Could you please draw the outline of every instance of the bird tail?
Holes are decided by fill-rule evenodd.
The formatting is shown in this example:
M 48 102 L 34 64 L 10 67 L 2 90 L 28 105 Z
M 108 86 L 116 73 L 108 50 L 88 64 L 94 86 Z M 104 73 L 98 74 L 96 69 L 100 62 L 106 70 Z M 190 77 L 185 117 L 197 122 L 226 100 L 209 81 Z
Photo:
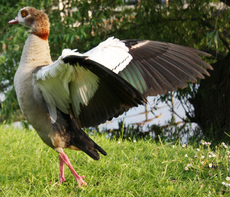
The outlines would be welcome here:
M 70 142 L 70 146 L 67 148 L 74 149 L 73 147 L 75 147 L 83 151 L 91 157 L 96 160 L 99 160 L 100 157 L 98 153 L 99 152 L 104 155 L 106 156 L 107 154 L 104 149 L 103 149 L 96 143 L 81 129 L 77 129 L 76 131 L 75 129 L 74 135 L 76 135 L 76 137 L 72 136 Z
M 99 160 L 100 157 L 98 153 L 99 152 L 104 155 L 108 154 L 97 144 L 81 129 L 77 121 L 71 113 L 70 114 L 66 114 L 57 109 L 57 121 L 54 122 L 53 125 L 54 130 L 59 133 L 60 136 L 65 140 L 66 148 L 69 148 L 75 150 L 81 150 L 83 151 L 91 157 L 96 160 Z

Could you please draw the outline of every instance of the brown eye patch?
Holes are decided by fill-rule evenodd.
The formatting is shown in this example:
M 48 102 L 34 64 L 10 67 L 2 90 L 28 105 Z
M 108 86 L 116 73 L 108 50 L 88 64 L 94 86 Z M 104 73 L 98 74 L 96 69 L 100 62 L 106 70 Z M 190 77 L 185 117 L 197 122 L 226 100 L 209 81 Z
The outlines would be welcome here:
M 23 18 L 27 16 L 28 15 L 28 11 L 26 10 L 22 10 L 21 13 L 21 15 Z

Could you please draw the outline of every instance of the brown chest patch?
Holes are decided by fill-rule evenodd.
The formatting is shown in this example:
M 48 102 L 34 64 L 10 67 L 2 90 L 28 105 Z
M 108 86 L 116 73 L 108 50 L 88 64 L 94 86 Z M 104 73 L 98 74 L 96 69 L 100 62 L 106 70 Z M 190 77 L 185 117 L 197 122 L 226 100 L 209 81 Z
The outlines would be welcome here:
M 48 40 L 49 33 L 31 33 L 33 34 L 44 40 Z

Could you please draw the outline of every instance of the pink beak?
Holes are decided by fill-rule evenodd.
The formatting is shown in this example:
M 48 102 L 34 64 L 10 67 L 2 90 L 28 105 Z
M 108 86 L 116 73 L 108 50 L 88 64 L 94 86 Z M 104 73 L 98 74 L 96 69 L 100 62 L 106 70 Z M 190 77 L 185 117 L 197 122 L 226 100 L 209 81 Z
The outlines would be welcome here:
M 20 23 L 18 21 L 18 17 L 17 17 L 14 19 L 9 21 L 8 24 L 15 24 Z

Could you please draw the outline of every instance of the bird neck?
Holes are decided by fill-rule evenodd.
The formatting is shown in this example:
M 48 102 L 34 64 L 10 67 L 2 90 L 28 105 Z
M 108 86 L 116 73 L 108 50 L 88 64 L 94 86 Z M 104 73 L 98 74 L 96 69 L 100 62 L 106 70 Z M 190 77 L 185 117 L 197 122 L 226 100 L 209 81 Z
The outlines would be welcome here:
M 50 50 L 48 40 L 41 39 L 41 38 L 36 35 L 32 33 L 28 36 L 28 37 L 24 46 L 20 62 L 19 67 L 23 66 L 30 67 L 35 67 L 48 65 L 52 63 L 51 57 L 50 54 Z

